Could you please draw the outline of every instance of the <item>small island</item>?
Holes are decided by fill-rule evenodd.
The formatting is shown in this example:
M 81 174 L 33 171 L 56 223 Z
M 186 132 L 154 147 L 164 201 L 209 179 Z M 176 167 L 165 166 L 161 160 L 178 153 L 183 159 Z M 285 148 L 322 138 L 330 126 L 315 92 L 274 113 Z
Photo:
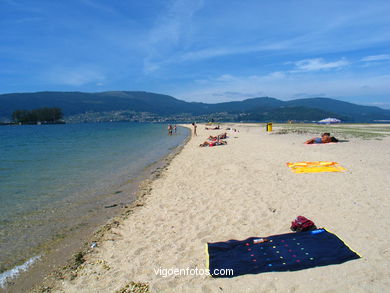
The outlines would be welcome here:
M 42 107 L 44 108 L 39 108 L 31 110 L 17 110 L 13 112 L 12 117 L 12 121 L 14 121 L 9 124 L 17 124 L 21 125 L 30 124 L 64 124 L 66 123 L 62 120 L 63 116 L 62 109 L 55 107 L 49 108 L 51 107 Z

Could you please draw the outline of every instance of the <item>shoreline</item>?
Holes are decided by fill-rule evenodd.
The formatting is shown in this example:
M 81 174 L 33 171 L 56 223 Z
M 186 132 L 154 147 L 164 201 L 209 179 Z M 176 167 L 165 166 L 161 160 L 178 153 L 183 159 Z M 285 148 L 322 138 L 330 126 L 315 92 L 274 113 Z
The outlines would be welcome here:
M 68 273 L 67 270 L 72 264 L 75 255 L 89 251 L 91 243 L 99 241 L 104 235 L 104 231 L 108 231 L 130 214 L 137 208 L 142 206 L 142 199 L 152 181 L 159 177 L 163 171 L 170 163 L 173 158 L 181 151 L 191 138 L 191 130 L 182 143 L 175 147 L 168 150 L 168 153 L 156 161 L 147 165 L 135 176 L 112 188 L 111 192 L 101 194 L 106 195 L 116 194 L 119 191 L 127 194 L 128 200 L 124 203 L 116 204 L 112 206 L 105 206 L 103 211 L 107 211 L 104 217 L 99 219 L 97 225 L 94 221 L 96 217 L 90 219 L 90 224 L 86 227 L 71 227 L 69 235 L 55 239 L 49 240 L 44 247 L 52 246 L 49 249 L 45 250 L 43 254 L 39 255 L 38 260 L 34 263 L 25 271 L 21 271 L 16 277 L 6 281 L 4 288 L 0 288 L 0 292 L 23 292 L 38 291 L 48 283 L 52 283 L 54 279 L 58 279 L 59 275 Z M 183 125 L 179 125 L 185 128 L 189 128 Z M 37 256 L 32 256 L 34 260 Z

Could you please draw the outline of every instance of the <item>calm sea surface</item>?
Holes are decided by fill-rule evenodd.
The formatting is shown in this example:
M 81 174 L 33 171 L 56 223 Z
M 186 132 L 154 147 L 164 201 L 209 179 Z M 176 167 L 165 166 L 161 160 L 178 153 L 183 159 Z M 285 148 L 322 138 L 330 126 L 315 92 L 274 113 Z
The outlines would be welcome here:
M 166 155 L 175 147 L 183 143 L 185 138 L 189 133 L 187 129 L 179 127 L 176 135 L 167 136 L 167 125 L 155 124 L 112 123 L 44 125 L 38 126 L 0 126 L 0 274 L 40 254 L 47 243 L 72 230 L 74 225 L 82 225 L 82 220 L 102 209 L 104 205 L 114 201 L 127 203 L 132 200 L 116 191 L 127 181 L 138 176 L 147 166 Z

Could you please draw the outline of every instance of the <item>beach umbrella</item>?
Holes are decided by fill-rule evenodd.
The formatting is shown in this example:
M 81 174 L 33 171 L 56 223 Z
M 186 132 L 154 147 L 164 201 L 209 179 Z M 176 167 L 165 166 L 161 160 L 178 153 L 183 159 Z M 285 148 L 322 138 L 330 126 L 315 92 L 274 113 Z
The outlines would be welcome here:
M 316 123 L 321 124 L 325 124 L 340 123 L 341 121 L 341 120 L 334 118 L 327 118 L 322 120 L 321 120 Z

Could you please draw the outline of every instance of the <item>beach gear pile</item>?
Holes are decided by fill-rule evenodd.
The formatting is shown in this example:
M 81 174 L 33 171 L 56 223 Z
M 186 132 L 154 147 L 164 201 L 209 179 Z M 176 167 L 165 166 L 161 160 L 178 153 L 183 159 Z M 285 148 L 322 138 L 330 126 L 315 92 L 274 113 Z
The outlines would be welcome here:
M 292 231 L 299 232 L 307 231 L 316 229 L 316 227 L 313 221 L 310 220 L 303 216 L 298 216 L 292 223 L 290 228 Z

